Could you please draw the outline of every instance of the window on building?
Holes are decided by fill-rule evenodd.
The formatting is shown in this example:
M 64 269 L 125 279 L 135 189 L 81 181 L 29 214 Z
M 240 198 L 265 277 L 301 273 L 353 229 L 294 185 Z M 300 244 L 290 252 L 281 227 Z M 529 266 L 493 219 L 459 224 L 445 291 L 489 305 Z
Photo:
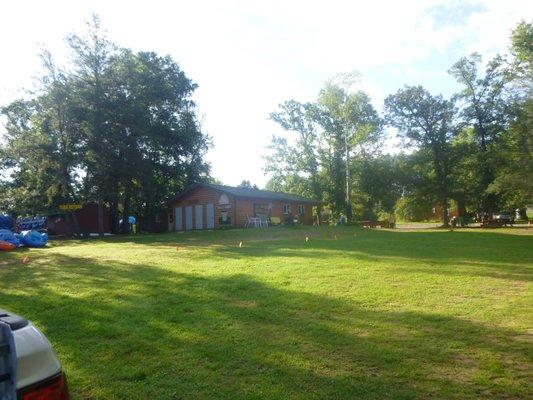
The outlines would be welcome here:
M 231 216 L 229 211 L 225 210 L 224 210 L 220 212 L 219 223 L 222 225 L 230 225 L 231 223 Z
M 283 213 L 286 214 L 290 214 L 291 212 L 291 208 L 290 204 L 283 204 Z
M 254 216 L 259 217 L 266 217 L 270 215 L 270 209 L 268 204 L 262 203 L 254 203 Z
M 305 213 L 305 206 L 303 205 L 299 205 L 298 208 L 298 214 L 300 215 L 304 215 Z

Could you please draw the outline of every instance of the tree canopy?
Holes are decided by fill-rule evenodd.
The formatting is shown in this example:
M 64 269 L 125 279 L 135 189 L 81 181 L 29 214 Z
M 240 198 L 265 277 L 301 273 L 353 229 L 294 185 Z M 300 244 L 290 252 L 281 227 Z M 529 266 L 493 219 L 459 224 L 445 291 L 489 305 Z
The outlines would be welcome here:
M 292 99 L 284 103 L 270 116 L 283 130 L 272 138 L 270 155 L 266 157 L 265 172 L 271 176 L 267 187 L 315 197 L 323 202 L 325 211 L 334 218 L 359 219 L 376 218 L 395 211 L 405 218 L 427 219 L 437 207 L 443 210 L 440 216 L 444 225 L 449 223 L 449 212 L 453 207 L 459 215 L 489 215 L 502 210 L 510 212 L 533 204 L 532 190 L 533 162 L 531 154 L 532 134 L 533 28 L 531 22 L 522 21 L 511 34 L 510 58 L 497 56 L 485 63 L 479 54 L 462 57 L 448 70 L 461 89 L 449 98 L 430 93 L 421 86 L 407 86 L 386 98 L 382 118 L 375 109 L 367 93 L 351 89 L 356 74 L 342 75 L 326 84 L 315 102 L 302 103 Z M 384 126 L 395 130 L 402 143 L 402 152 L 388 155 L 384 148 Z
M 187 184 L 209 178 L 210 169 L 203 157 L 210 145 L 210 138 L 202 132 L 191 97 L 197 85 L 190 80 L 171 57 L 159 55 L 153 52 L 134 52 L 110 42 L 103 33 L 98 18 L 94 16 L 83 35 L 70 35 L 67 41 L 73 56 L 73 63 L 64 68 L 55 65 L 50 52 L 44 51 L 42 57 L 44 68 L 40 86 L 30 98 L 17 100 L 0 109 L 7 120 L 5 141 L 0 148 L 0 165 L 9 171 L 8 178 L 2 184 L 5 188 L 0 196 L 0 206 L 16 214 L 27 214 L 53 211 L 62 203 L 77 201 L 102 201 L 109 204 L 113 217 L 114 230 L 118 229 L 119 215 L 134 213 L 149 220 L 156 213 L 166 209 L 168 199 Z
M 486 60 L 476 53 L 460 58 L 448 71 L 460 89 L 447 99 L 420 86 L 405 86 L 386 98 L 381 115 L 368 93 L 356 88 L 360 78 L 357 73 L 341 74 L 326 82 L 313 101 L 301 102 L 293 99 L 283 102 L 270 116 L 280 129 L 273 135 L 264 169 L 269 178 L 267 189 L 293 193 L 320 200 L 317 217 L 351 221 L 385 217 L 395 212 L 406 218 L 426 219 L 437 208 L 442 209 L 442 223 L 447 226 L 452 207 L 460 215 L 490 215 L 499 211 L 513 211 L 533 204 L 532 122 L 533 118 L 533 22 L 521 21 L 511 33 L 509 55 Z M 167 201 L 185 186 L 193 182 L 211 181 L 210 168 L 204 157 L 211 144 L 210 138 L 203 132 L 192 96 L 197 88 L 173 58 L 148 51 L 136 51 L 121 47 L 107 38 L 95 15 L 82 34 L 68 35 L 67 42 L 72 58 L 68 65 L 56 65 L 52 54 L 44 49 L 41 56 L 43 69 L 37 84 L 28 95 L 1 107 L 6 133 L 0 145 L 0 209 L 20 215 L 55 212 L 62 203 L 97 201 L 111 207 L 113 231 L 118 231 L 120 217 L 134 214 L 149 222 L 155 214 L 167 210 Z M 384 142 L 392 130 L 401 141 L 401 151 L 391 154 Z M 257 187 L 245 179 L 240 186 Z

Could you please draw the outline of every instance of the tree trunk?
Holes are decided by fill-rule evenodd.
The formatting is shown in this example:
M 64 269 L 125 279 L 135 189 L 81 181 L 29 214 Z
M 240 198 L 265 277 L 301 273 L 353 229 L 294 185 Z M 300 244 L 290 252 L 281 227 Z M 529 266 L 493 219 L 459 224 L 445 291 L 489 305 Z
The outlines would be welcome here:
M 146 222 L 144 226 L 145 229 L 149 232 L 154 232 L 154 224 L 155 214 L 153 209 L 150 203 L 148 202 L 147 201 L 144 211 L 144 215 L 146 218 Z M 141 231 L 141 224 L 139 219 L 137 222 L 137 231 Z
M 322 194 L 319 187 L 318 182 L 317 176 L 318 172 L 317 173 L 317 168 L 313 168 L 312 170 L 311 177 L 311 184 L 315 200 L 322 201 Z M 322 208 L 322 207 L 321 203 L 316 206 L 317 216 L 317 225 L 320 225 L 320 219 Z
M 99 237 L 103 237 L 104 235 L 104 224 L 103 217 L 104 219 L 103 207 L 103 203 L 101 198 L 99 198 L 97 203 L 98 205 L 98 231 Z
M 110 202 L 110 229 L 113 234 L 117 234 L 120 233 L 119 230 L 119 223 L 118 200 L 118 187 L 116 187 L 115 192 L 112 196 L 112 200 Z
M 77 238 L 78 237 L 82 236 L 82 233 L 80 229 L 79 222 L 77 218 L 76 211 L 72 211 L 71 214 L 70 213 L 73 222 L 74 230 L 74 234 Z
M 130 233 L 129 215 L 130 213 L 130 195 L 128 186 L 126 185 L 124 197 L 124 205 L 122 217 L 122 221 L 121 233 L 128 234 Z
M 351 193 L 350 170 L 350 161 L 348 143 L 347 135 L 345 133 L 345 151 L 346 163 L 345 167 L 346 169 L 345 173 L 346 187 L 345 206 L 347 222 L 350 223 L 352 222 L 352 216 Z
M 448 198 L 444 198 L 443 201 L 443 227 L 449 227 L 449 215 L 448 211 L 449 205 L 449 200 Z

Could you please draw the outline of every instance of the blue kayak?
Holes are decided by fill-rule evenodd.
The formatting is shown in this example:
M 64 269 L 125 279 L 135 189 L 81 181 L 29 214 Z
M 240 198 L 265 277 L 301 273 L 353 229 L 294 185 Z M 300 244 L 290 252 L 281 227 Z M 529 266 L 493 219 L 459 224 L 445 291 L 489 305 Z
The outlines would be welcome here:
M 41 233 L 37 231 L 33 230 L 27 230 L 22 232 L 17 236 L 23 244 L 28 247 L 42 247 L 46 246 L 48 239 L 48 235 L 45 233 Z
M 14 221 L 13 220 L 10 216 L 6 215 L 0 215 L 0 229 L 3 229 L 12 230 L 14 225 Z
M 0 241 L 7 242 L 12 244 L 18 248 L 21 244 L 19 238 L 10 230 L 6 229 L 0 229 Z

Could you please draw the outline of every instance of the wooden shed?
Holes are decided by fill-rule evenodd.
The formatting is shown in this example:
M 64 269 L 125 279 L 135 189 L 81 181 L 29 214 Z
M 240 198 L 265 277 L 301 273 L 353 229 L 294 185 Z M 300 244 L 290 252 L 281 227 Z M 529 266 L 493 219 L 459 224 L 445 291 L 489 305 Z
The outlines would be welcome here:
M 223 226 L 240 227 L 245 227 L 249 217 L 259 217 L 273 220 L 284 221 L 294 218 L 300 223 L 308 225 L 313 225 L 312 207 L 318 205 L 318 201 L 291 194 L 241 187 L 233 187 L 220 185 L 197 183 L 189 186 L 170 202 L 171 210 L 169 222 L 169 229 L 175 231 L 199 229 L 215 229 Z

